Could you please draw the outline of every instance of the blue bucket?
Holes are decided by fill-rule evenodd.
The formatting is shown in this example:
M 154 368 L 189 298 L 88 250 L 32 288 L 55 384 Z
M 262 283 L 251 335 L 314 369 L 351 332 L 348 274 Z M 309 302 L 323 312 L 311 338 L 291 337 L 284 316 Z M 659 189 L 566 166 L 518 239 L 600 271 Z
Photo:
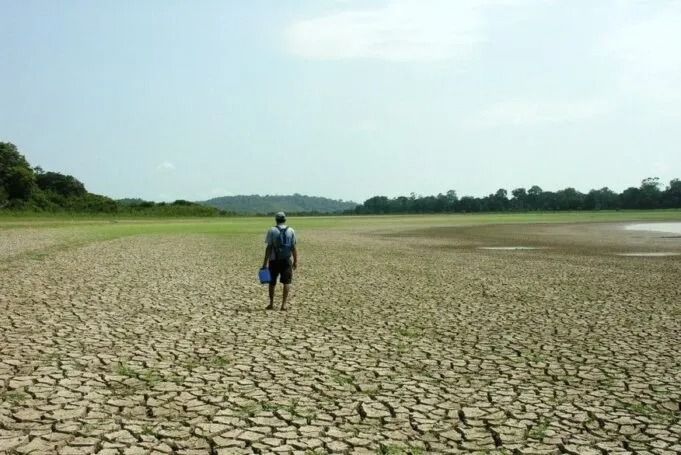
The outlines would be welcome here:
M 271 279 L 271 276 L 268 268 L 263 268 L 259 270 L 258 277 L 260 281 L 261 284 L 265 284 L 270 283 Z

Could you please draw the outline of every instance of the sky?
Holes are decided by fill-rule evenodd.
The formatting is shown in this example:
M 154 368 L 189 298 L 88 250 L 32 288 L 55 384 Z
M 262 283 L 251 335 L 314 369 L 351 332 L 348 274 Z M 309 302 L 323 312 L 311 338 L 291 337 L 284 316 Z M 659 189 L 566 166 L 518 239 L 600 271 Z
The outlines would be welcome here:
M 76 176 L 90 191 L 116 198 L 137 197 L 155 201 L 182 199 L 197 200 L 236 194 L 307 194 L 361 202 L 374 195 L 435 194 L 453 189 L 461 195 L 484 196 L 497 190 L 538 185 L 546 191 L 574 187 L 581 191 L 608 186 L 617 192 L 655 175 L 665 183 L 681 174 L 681 1 L 569 0 L 327 0 L 182 1 L 170 0 L 60 1 L 0 0 L 0 141 L 13 142 L 33 165 Z

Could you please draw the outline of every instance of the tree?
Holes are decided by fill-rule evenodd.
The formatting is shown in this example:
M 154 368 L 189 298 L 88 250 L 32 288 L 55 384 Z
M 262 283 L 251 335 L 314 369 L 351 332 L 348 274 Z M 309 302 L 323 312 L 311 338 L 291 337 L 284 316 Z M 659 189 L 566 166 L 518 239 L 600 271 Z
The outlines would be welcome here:
M 17 166 L 28 168 L 30 169 L 30 165 L 23 155 L 19 153 L 17 147 L 11 143 L 0 142 L 0 176 L 2 176 L 4 170 Z
M 554 194 L 556 195 L 557 210 L 578 210 L 582 209 L 584 199 L 584 195 L 573 188 L 569 187 L 558 191 Z
M 383 196 L 376 196 L 369 199 L 364 202 L 364 206 L 367 210 L 368 213 L 372 213 L 381 214 L 389 213 L 389 202 L 387 197 Z
M 633 187 L 629 187 L 623 191 L 620 197 L 622 207 L 626 209 L 636 209 L 640 208 L 640 198 L 641 189 Z
M 481 203 L 480 199 L 469 196 L 464 196 L 459 200 L 458 205 L 460 211 L 465 212 L 477 212 L 481 211 Z
M 29 200 L 35 189 L 35 176 L 30 168 L 19 166 L 15 166 L 6 171 L 4 182 L 4 191 L 10 200 L 15 199 L 25 201 Z
M 448 212 L 452 212 L 456 210 L 456 206 L 458 201 L 458 197 L 456 191 L 452 189 L 451 189 L 446 192 L 447 206 L 447 210 Z
M 556 193 L 549 191 L 542 191 L 538 199 L 538 210 L 548 210 L 553 211 L 559 209 L 558 199 Z
M 403 196 L 398 196 L 394 201 L 394 209 L 395 213 L 407 213 L 409 210 L 410 201 L 407 197 Z
M 664 192 L 663 201 L 664 207 L 671 208 L 681 208 L 681 180 L 677 179 L 672 179 Z
M 25 200 L 29 199 L 35 188 L 35 175 L 28 162 L 23 155 L 19 153 L 17 147 L 11 143 L 0 142 L 0 202 L 14 199 Z
M 487 209 L 491 211 L 504 211 L 508 208 L 509 204 L 508 196 L 507 190 L 502 188 L 497 190 L 493 195 L 489 195 L 486 199 L 485 197 L 488 206 Z
M 619 208 L 620 201 L 619 200 L 619 195 L 615 193 L 607 187 L 604 187 L 598 190 L 592 190 L 584 197 L 584 209 L 589 210 L 606 210 Z
M 448 211 L 448 207 L 449 205 L 447 196 L 441 193 L 439 193 L 436 198 L 435 207 L 435 212 L 438 213 L 442 213 Z
M 439 213 L 440 204 L 437 196 L 427 196 L 423 198 L 423 213 Z
M 542 188 L 534 184 L 528 191 L 527 202 L 530 208 L 534 210 L 539 210 L 541 207 L 541 199 L 543 192 Z
M 38 174 L 36 180 L 38 185 L 43 191 L 52 192 L 64 197 L 75 197 L 85 195 L 87 192 L 82 182 L 81 182 L 72 176 L 54 172 L 43 172 Z
M 655 177 L 650 177 L 643 180 L 640 187 L 638 207 L 645 209 L 650 209 L 659 208 L 661 201 L 661 195 L 659 178 Z
M 517 210 L 524 210 L 526 207 L 528 196 L 526 189 L 521 187 L 522 188 L 517 188 L 511 191 L 513 198 L 511 202 L 512 207 Z

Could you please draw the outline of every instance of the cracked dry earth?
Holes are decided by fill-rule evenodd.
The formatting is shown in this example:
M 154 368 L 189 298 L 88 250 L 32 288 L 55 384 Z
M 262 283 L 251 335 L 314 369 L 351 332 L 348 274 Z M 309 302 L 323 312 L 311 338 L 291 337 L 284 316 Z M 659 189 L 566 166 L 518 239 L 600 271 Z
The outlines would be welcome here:
M 91 243 L 0 263 L 0 453 L 118 454 L 363 453 L 630 453 L 681 454 L 681 355 L 678 348 L 681 337 L 681 261 L 677 258 L 627 258 L 546 251 L 483 251 L 473 248 L 439 248 L 427 238 L 389 238 L 349 232 L 309 231 L 301 233 L 301 268 L 297 273 L 291 310 L 264 312 L 266 290 L 256 283 L 256 270 L 262 254 L 261 236 L 139 236 Z M 9 229 L 2 236 L 21 235 Z

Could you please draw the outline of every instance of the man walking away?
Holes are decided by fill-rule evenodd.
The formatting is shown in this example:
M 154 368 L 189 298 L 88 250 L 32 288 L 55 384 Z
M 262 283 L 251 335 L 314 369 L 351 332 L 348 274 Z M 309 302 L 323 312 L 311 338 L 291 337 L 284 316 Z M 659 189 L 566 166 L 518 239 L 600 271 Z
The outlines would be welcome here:
M 286 225 L 286 216 L 284 212 L 278 212 L 275 216 L 276 226 L 269 229 L 266 235 L 266 248 L 263 268 L 268 267 L 270 272 L 271 278 L 269 285 L 269 303 L 268 310 L 273 309 L 275 290 L 278 276 L 283 286 L 283 296 L 281 310 L 286 310 L 286 304 L 294 271 L 297 267 L 298 257 L 296 246 L 296 239 L 294 230 Z

